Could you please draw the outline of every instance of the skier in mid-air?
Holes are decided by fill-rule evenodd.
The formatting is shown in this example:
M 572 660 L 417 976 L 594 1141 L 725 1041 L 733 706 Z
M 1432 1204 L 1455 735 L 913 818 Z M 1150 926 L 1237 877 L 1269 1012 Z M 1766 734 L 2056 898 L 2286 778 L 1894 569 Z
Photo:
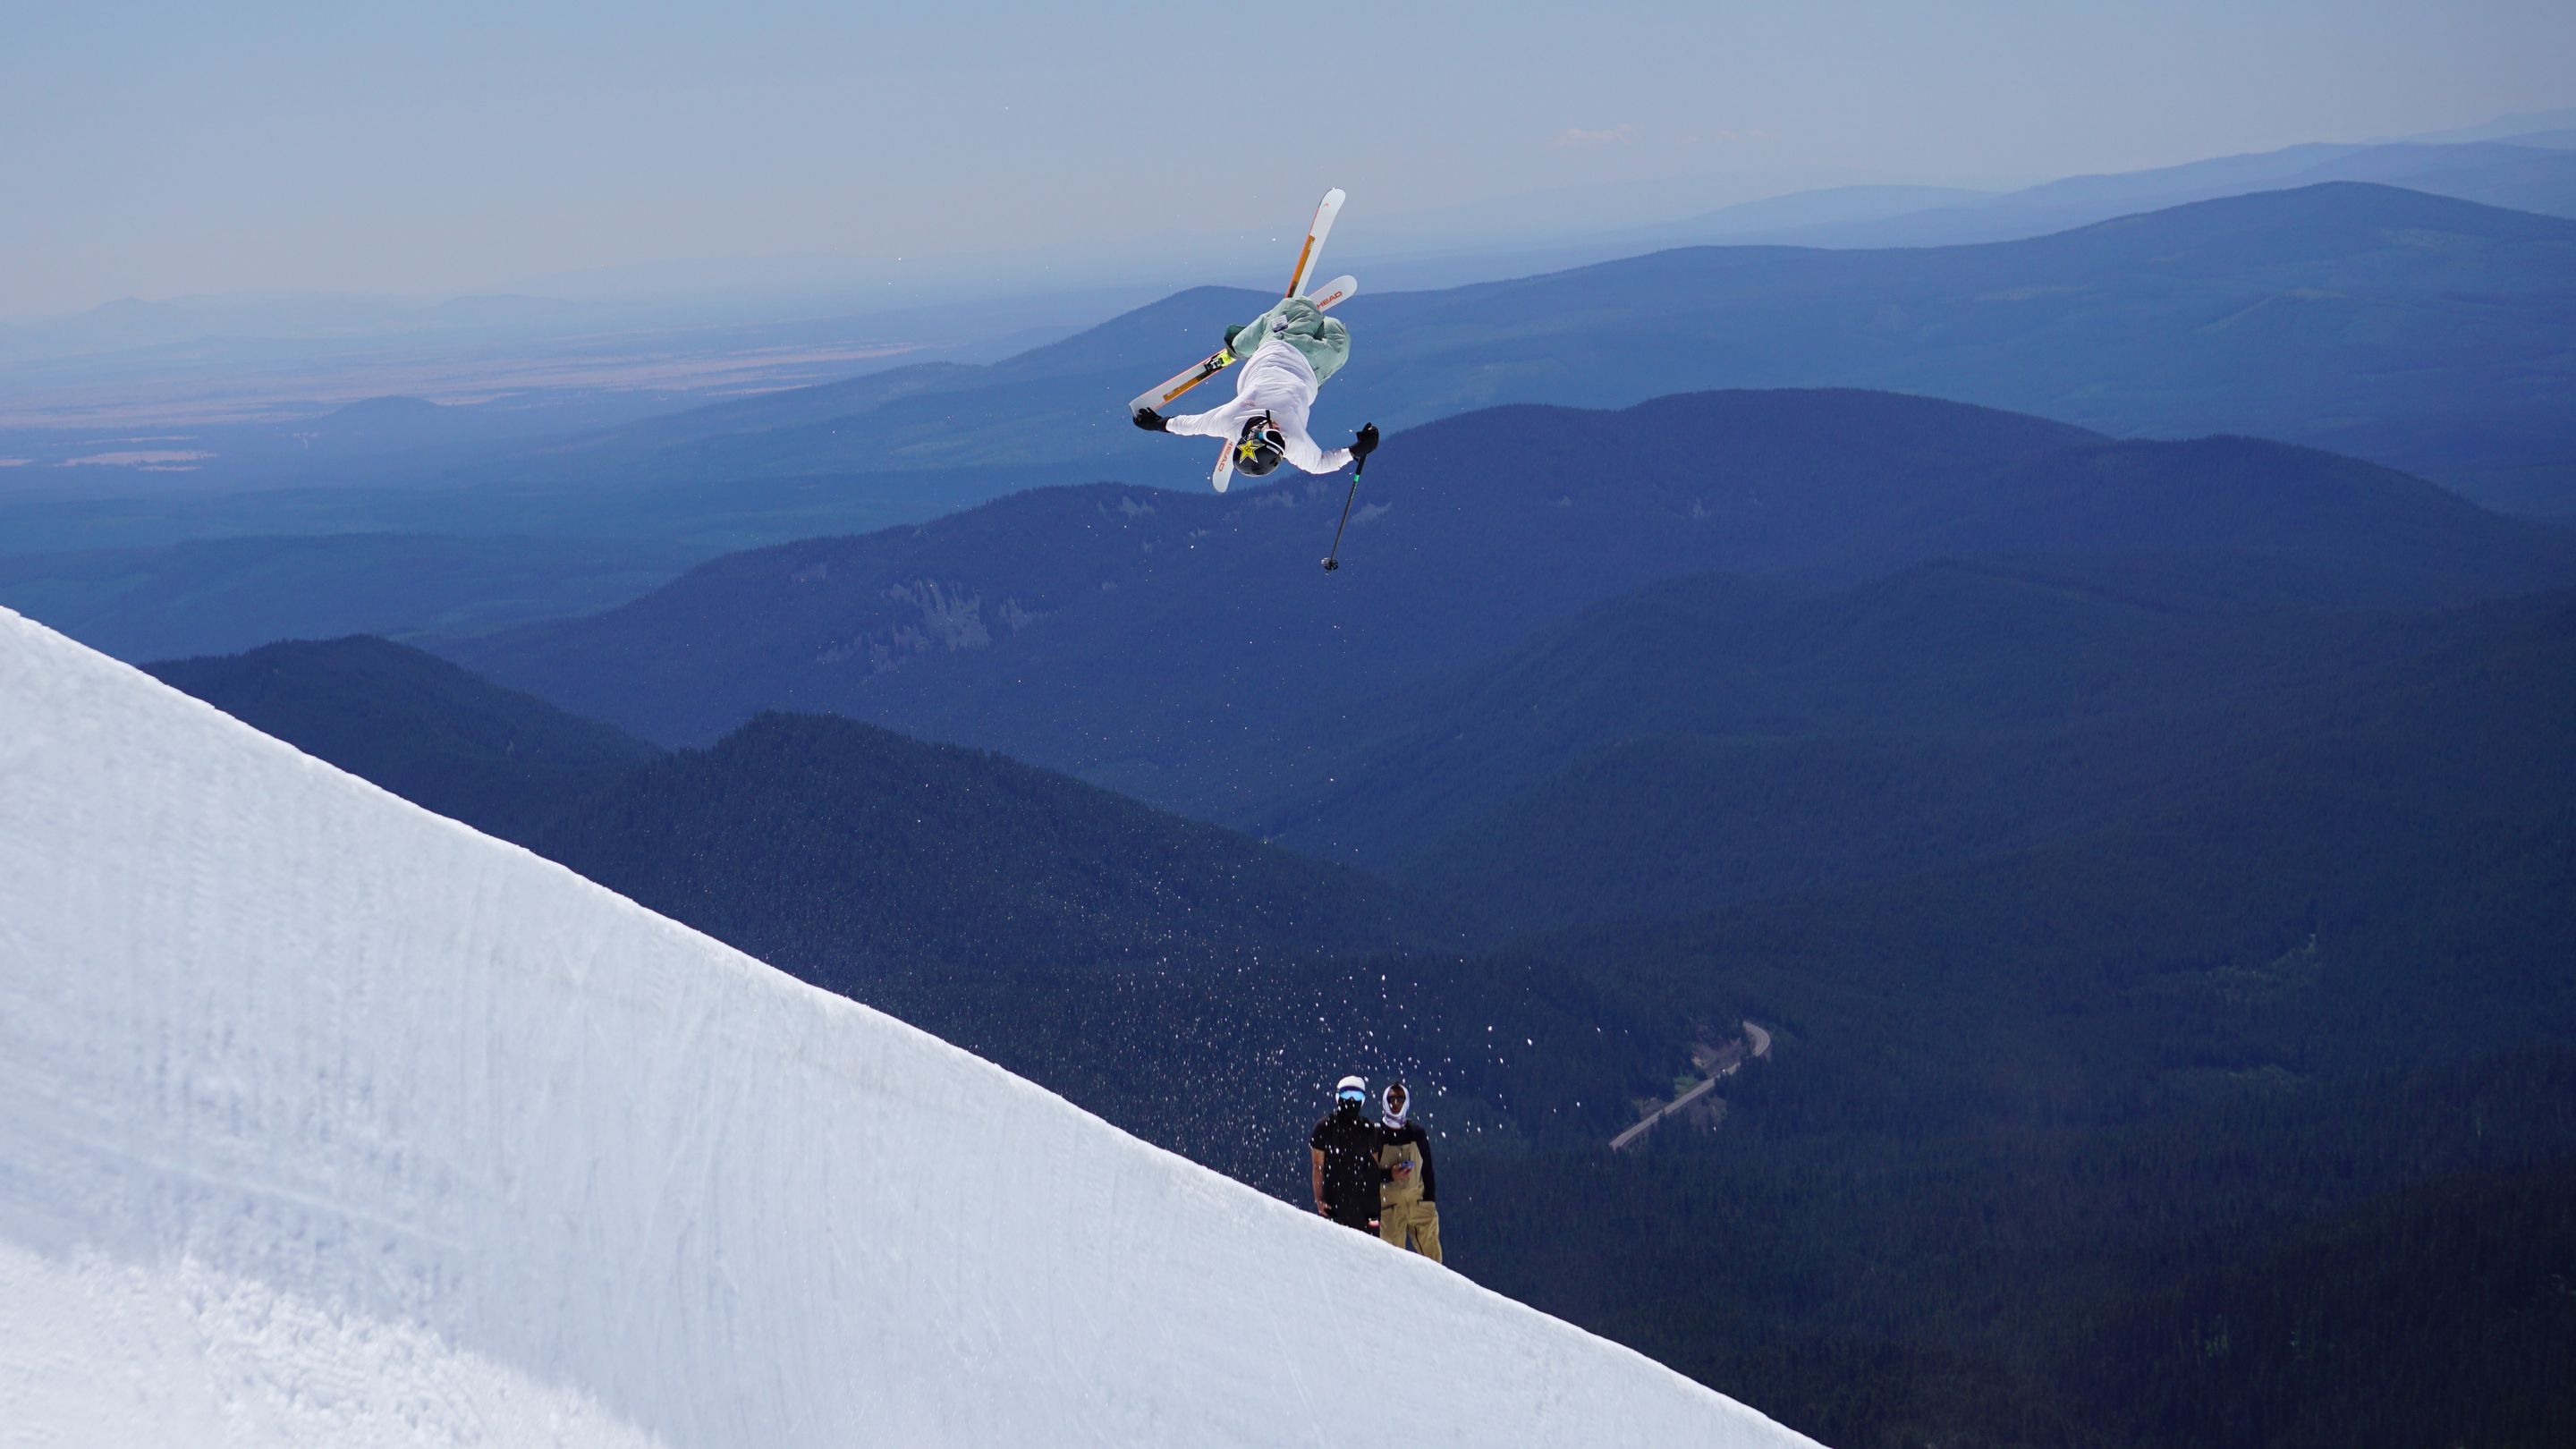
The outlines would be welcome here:
M 1238 342 L 1255 339 L 1238 375 L 1234 400 L 1205 412 L 1166 418 L 1148 405 L 1134 409 L 1135 425 L 1153 431 L 1228 439 L 1230 452 L 1213 474 L 1214 487 L 1223 492 L 1233 472 L 1256 478 L 1268 475 L 1284 460 L 1311 474 L 1331 473 L 1365 458 L 1376 447 L 1379 434 L 1373 423 L 1360 428 L 1350 446 L 1325 453 L 1308 433 L 1308 420 L 1320 386 L 1347 361 L 1350 347 L 1348 328 L 1304 296 L 1289 296 L 1249 323 L 1228 330 L 1220 355 L 1235 352 Z

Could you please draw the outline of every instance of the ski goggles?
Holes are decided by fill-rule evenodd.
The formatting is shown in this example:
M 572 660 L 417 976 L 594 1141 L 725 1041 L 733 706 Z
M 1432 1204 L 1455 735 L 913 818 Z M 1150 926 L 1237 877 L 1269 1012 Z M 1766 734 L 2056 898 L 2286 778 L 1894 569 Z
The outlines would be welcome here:
M 1363 1103 L 1367 1100 L 1367 1093 L 1361 1088 L 1343 1088 L 1338 1093 L 1339 1099 L 1346 1102 Z

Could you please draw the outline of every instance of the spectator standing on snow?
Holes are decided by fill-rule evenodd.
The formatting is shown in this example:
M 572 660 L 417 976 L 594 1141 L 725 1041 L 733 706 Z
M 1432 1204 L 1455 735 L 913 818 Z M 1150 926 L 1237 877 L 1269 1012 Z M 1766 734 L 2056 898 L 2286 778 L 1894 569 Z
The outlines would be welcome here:
M 1318 1121 L 1310 1135 L 1310 1159 L 1314 1204 L 1318 1213 L 1357 1230 L 1370 1231 L 1377 1229 L 1381 1174 L 1376 1157 L 1382 1141 L 1381 1128 L 1367 1113 L 1368 1091 L 1364 1079 L 1347 1075 L 1337 1084 L 1335 1109 Z
M 1439 1263 L 1442 1259 L 1436 1204 L 1436 1181 L 1426 1131 L 1409 1117 L 1409 1095 L 1403 1082 L 1389 1083 L 1381 1099 L 1380 1142 L 1375 1158 L 1382 1179 L 1379 1207 L 1379 1234 L 1386 1243 L 1410 1249 Z

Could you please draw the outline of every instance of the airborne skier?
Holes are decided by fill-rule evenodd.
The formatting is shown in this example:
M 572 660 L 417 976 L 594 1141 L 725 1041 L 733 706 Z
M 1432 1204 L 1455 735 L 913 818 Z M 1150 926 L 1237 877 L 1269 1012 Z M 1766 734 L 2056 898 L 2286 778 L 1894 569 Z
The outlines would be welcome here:
M 1348 275 L 1314 287 L 1314 266 L 1346 195 L 1334 187 L 1320 201 L 1281 302 L 1247 324 L 1227 329 L 1223 345 L 1202 361 L 1131 401 L 1131 418 L 1141 429 L 1225 438 L 1226 444 L 1210 477 L 1215 490 L 1225 492 L 1234 472 L 1265 477 L 1284 459 L 1311 473 L 1328 473 L 1364 460 L 1378 443 L 1374 424 L 1361 428 L 1350 447 L 1325 454 L 1308 433 L 1307 422 L 1319 388 L 1349 358 L 1348 328 L 1324 312 L 1355 293 L 1358 283 Z M 1232 402 L 1203 413 L 1167 417 L 1159 409 L 1236 361 L 1238 341 L 1250 344 Z
M 1234 400 L 1205 412 L 1166 418 L 1150 407 L 1137 407 L 1132 417 L 1138 427 L 1184 435 L 1226 438 L 1232 447 L 1212 477 L 1215 487 L 1223 492 L 1235 471 L 1251 477 L 1266 476 L 1284 460 L 1309 473 L 1328 474 L 1366 457 L 1378 443 L 1375 424 L 1361 427 L 1350 446 L 1324 452 L 1308 432 L 1308 421 L 1319 387 L 1347 361 L 1350 345 L 1347 326 L 1338 319 L 1325 316 L 1311 299 L 1290 295 L 1249 323 L 1227 330 L 1223 352 L 1232 353 L 1240 339 L 1258 339 L 1239 373 Z

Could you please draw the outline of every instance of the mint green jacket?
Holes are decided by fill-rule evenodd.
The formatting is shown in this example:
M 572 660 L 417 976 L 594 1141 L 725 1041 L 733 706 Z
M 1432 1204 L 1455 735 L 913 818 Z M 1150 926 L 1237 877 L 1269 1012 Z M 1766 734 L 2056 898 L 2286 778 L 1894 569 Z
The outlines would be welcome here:
M 1248 356 L 1266 340 L 1279 340 L 1295 348 L 1311 366 L 1319 386 L 1347 361 L 1350 345 L 1347 327 L 1340 320 L 1327 316 L 1305 297 L 1291 297 L 1283 300 L 1247 324 L 1229 339 L 1228 346 L 1239 356 Z

